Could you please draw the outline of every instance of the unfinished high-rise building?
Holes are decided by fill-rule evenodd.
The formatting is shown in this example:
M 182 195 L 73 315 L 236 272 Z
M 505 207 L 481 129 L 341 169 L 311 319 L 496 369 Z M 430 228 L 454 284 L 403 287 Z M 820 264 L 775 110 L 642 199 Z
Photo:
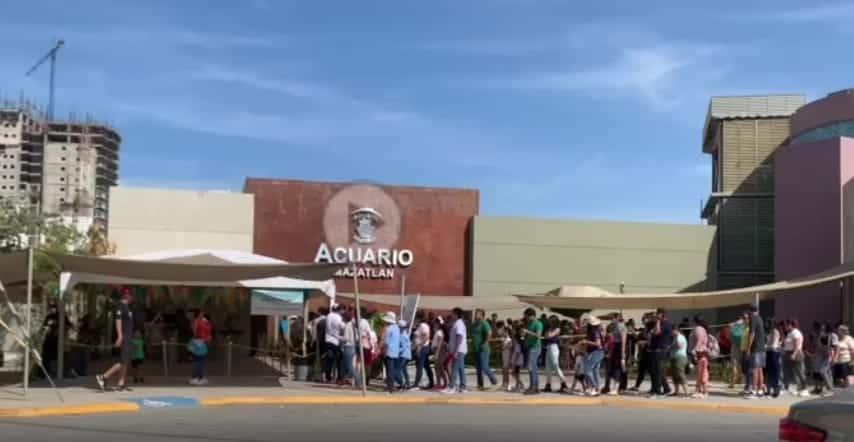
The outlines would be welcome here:
M 108 125 L 91 121 L 58 120 L 48 121 L 24 101 L 15 103 L 0 102 L 0 198 L 17 206 L 38 207 L 45 216 L 61 218 L 65 222 L 75 225 L 82 232 L 94 227 L 102 231 L 106 229 L 109 207 L 109 187 L 117 184 L 118 178 L 120 135 Z
M 774 155 L 778 147 L 790 137 L 790 116 L 807 101 L 803 95 L 772 95 L 761 96 L 713 97 L 710 102 L 703 134 L 703 151 L 712 156 L 712 190 L 701 215 L 709 224 L 717 226 L 715 262 L 716 286 L 720 289 L 744 287 L 774 281 Z

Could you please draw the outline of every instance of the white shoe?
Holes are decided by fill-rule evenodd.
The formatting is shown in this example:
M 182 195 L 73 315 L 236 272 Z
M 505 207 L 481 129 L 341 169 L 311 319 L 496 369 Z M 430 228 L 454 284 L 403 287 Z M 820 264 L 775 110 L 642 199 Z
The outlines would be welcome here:
M 809 398 L 810 396 L 810 394 L 808 390 L 802 390 L 796 395 L 803 398 Z
M 440 390 L 440 394 L 447 395 L 451 395 L 456 394 L 457 390 L 452 388 L 447 388 L 441 391 Z
M 104 392 L 105 390 L 105 380 L 103 375 L 97 375 L 96 377 L 96 381 L 101 391 Z
M 202 378 L 201 380 L 200 378 L 197 385 L 204 386 L 209 384 L 208 380 L 206 378 Z

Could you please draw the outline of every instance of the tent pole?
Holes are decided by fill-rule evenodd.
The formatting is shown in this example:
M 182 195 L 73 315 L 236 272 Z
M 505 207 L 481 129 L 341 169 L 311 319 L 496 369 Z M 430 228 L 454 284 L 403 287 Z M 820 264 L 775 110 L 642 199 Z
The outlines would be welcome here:
M 754 295 L 754 304 L 757 310 L 759 309 L 760 305 L 760 296 L 759 292 L 756 292 Z
M 357 345 L 359 349 L 359 364 L 361 367 L 360 373 L 361 383 L 361 393 L 364 398 L 366 395 L 366 372 L 368 368 L 365 364 L 364 351 L 362 344 L 362 339 L 360 331 L 358 334 L 359 338 Z M 356 330 L 360 330 L 361 312 L 357 273 L 354 267 L 353 278 L 355 300 L 356 318 L 357 321 Z
M 33 275 L 33 249 L 31 240 L 28 249 L 27 291 L 26 324 L 25 334 L 26 338 L 26 349 L 24 357 L 23 387 L 25 396 L 27 395 L 29 390 L 30 360 L 30 356 L 32 341 L 32 309 Z
M 400 307 L 399 316 L 402 317 L 404 313 L 405 300 L 406 294 L 406 275 L 404 272 L 402 275 L 401 291 L 400 300 Z

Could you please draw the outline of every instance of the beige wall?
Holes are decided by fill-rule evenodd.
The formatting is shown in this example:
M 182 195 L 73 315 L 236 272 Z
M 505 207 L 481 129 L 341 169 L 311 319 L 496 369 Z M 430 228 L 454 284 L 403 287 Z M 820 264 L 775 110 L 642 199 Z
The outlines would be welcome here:
M 225 249 L 253 252 L 254 196 L 249 194 L 213 191 L 194 191 L 113 187 L 110 191 L 109 238 L 117 247 L 117 255 L 129 255 L 166 250 L 185 249 Z
M 703 290 L 714 288 L 706 282 L 712 258 L 715 230 L 714 226 L 534 219 L 487 217 L 480 216 L 474 219 L 472 230 L 472 287 L 474 296 L 493 296 L 523 293 L 542 293 L 563 285 L 582 285 L 595 286 L 618 294 L 621 281 L 625 284 L 625 292 L 674 292 L 686 289 Z

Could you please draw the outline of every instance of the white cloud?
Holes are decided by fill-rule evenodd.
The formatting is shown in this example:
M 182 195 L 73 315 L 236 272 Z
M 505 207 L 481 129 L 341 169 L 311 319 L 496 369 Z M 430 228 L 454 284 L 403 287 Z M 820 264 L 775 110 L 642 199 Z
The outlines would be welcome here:
M 733 15 L 730 17 L 737 20 L 764 21 L 770 21 L 796 23 L 831 22 L 848 21 L 854 18 L 854 4 L 849 3 L 831 4 L 821 4 L 817 2 L 808 7 L 785 10 L 763 10 L 752 13 Z
M 710 45 L 672 45 L 622 49 L 611 62 L 600 66 L 562 71 L 541 72 L 524 74 L 515 78 L 491 80 L 487 82 L 487 86 L 512 88 L 524 90 L 583 93 L 596 97 L 618 95 L 629 95 L 640 97 L 656 109 L 669 109 L 680 102 L 680 95 L 685 92 L 681 88 L 689 82 L 696 82 L 693 86 L 697 87 L 696 81 L 715 72 L 720 75 L 720 65 L 710 69 L 710 59 L 719 51 L 718 47 Z

